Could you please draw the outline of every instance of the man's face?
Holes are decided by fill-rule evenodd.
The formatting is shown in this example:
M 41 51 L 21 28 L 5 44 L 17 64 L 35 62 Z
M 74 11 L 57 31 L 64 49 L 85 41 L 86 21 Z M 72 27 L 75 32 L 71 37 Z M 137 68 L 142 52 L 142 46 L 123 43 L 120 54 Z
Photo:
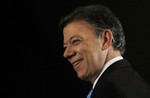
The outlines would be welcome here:
M 64 37 L 64 46 L 65 50 L 64 53 L 64 57 L 68 59 L 69 61 L 73 66 L 73 67 L 77 73 L 78 77 L 84 80 L 88 80 L 89 81 L 93 80 L 93 76 L 94 78 L 95 79 L 100 72 L 102 68 L 105 61 L 106 56 L 106 52 L 103 50 L 102 49 L 103 40 L 101 37 L 97 37 L 95 32 L 96 32 L 94 28 L 91 25 L 84 21 L 75 21 L 71 23 L 70 23 L 65 27 L 63 31 Z

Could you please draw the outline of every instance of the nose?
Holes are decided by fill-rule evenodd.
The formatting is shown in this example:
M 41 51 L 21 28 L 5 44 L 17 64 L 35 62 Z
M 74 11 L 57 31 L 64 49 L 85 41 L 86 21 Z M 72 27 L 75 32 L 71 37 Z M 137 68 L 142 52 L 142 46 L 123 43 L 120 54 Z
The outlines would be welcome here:
M 75 55 L 75 51 L 72 51 L 74 50 L 70 47 L 67 47 L 64 51 L 63 56 L 68 59 Z

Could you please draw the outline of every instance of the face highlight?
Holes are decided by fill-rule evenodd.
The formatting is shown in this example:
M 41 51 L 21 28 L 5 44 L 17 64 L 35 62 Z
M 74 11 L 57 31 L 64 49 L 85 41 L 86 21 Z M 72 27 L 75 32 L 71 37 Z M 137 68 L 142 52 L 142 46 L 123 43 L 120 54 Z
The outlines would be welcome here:
M 101 37 L 97 37 L 95 29 L 91 25 L 84 21 L 75 21 L 71 23 L 70 23 L 65 27 L 63 31 L 64 37 L 64 46 L 65 50 L 64 53 L 64 57 L 68 59 L 69 61 L 73 66 L 73 67 L 77 73 L 78 77 L 81 79 L 89 81 L 91 81 L 94 79 L 91 77 L 95 77 L 95 79 L 101 70 L 105 61 L 104 62 L 105 53 L 102 49 L 102 41 Z

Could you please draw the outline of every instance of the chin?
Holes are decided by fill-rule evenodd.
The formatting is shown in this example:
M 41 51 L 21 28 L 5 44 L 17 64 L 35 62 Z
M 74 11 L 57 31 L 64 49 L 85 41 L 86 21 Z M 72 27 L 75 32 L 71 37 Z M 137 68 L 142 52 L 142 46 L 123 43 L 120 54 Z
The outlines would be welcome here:
M 87 77 L 86 76 L 82 74 L 83 75 L 79 74 L 78 73 L 78 77 L 82 80 L 89 81 Z

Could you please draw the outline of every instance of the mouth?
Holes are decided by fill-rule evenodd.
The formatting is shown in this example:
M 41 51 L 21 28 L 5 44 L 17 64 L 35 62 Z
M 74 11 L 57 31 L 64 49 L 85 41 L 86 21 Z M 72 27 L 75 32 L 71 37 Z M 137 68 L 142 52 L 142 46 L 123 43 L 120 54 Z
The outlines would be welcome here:
M 73 67 L 77 67 L 81 62 L 81 60 L 77 60 L 79 61 L 74 61 L 76 62 L 72 63 Z

